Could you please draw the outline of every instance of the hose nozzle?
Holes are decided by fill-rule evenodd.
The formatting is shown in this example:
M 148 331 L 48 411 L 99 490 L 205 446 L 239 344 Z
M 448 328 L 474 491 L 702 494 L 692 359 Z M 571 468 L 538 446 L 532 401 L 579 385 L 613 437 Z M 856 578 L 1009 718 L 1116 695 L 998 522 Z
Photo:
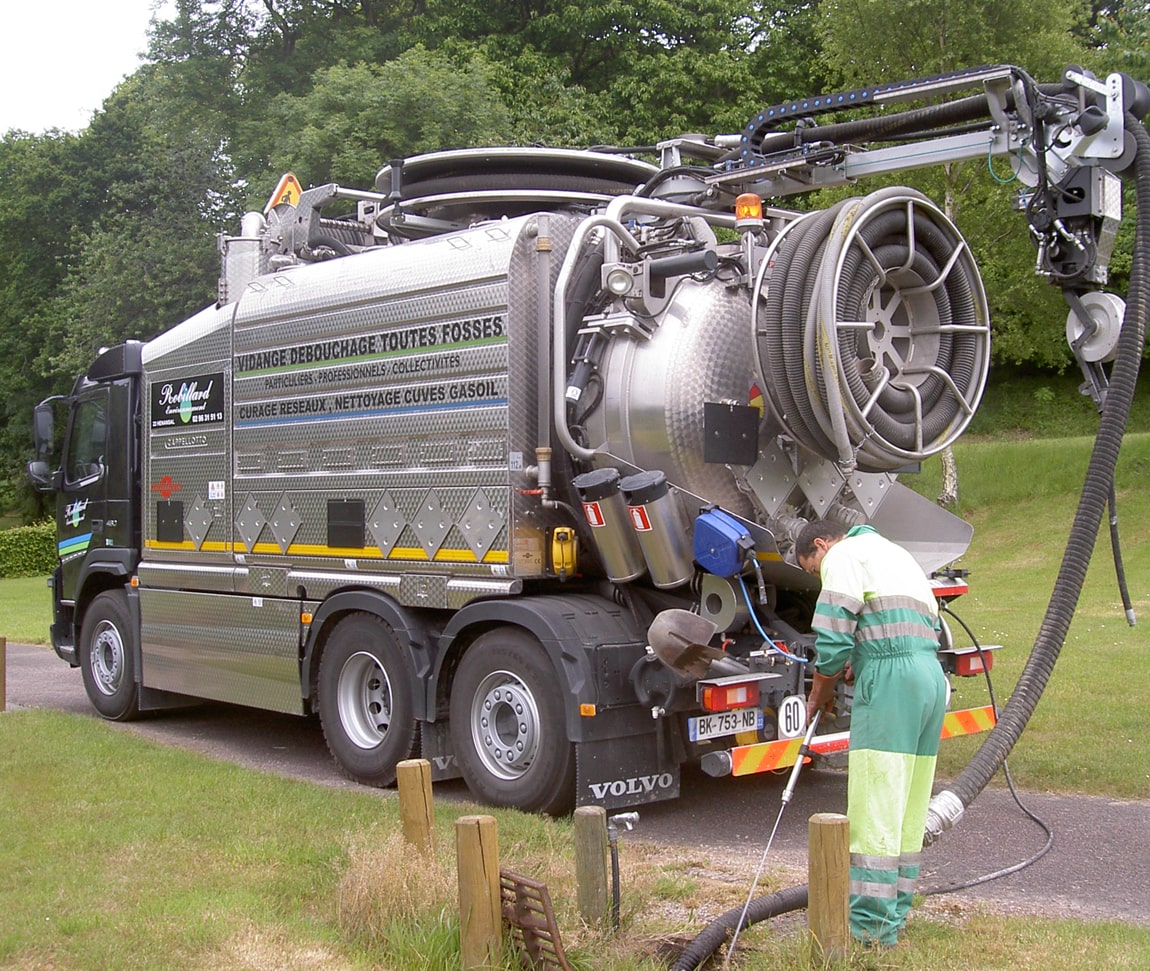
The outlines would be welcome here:
M 945 832 L 954 827 L 962 817 L 965 808 L 958 796 L 948 790 L 944 790 L 933 797 L 929 803 L 924 835 L 924 845 L 931 846 Z

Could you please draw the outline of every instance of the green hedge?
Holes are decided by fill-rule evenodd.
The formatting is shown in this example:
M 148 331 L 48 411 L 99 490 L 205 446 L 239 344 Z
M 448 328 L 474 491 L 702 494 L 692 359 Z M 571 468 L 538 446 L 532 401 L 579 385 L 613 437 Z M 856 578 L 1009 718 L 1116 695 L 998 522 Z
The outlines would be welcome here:
M 55 525 L 49 521 L 29 526 L 19 527 L 0 531 L 0 577 L 6 578 L 44 576 L 52 573 L 57 565 L 57 547 Z

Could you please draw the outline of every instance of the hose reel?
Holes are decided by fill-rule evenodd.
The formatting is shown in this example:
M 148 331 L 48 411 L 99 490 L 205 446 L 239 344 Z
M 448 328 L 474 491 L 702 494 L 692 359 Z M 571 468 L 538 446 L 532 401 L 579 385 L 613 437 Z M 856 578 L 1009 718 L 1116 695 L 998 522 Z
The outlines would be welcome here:
M 930 200 L 911 189 L 884 189 L 796 219 L 776 238 L 758 284 L 759 298 L 754 301 L 753 324 L 760 374 L 772 412 L 787 432 L 805 447 L 850 469 L 890 471 L 939 452 L 954 441 L 970 423 L 985 387 L 990 355 L 990 316 L 981 279 L 966 242 L 951 222 Z

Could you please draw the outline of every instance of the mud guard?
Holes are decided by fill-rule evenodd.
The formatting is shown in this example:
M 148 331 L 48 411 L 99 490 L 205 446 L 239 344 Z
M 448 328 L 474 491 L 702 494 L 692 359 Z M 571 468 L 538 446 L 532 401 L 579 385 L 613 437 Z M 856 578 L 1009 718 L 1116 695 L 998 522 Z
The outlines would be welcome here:
M 663 766 L 658 763 L 656 735 L 652 734 L 635 738 L 617 738 L 579 743 L 576 747 L 576 805 L 601 805 L 608 811 L 677 798 L 680 793 L 680 769 L 678 764 Z

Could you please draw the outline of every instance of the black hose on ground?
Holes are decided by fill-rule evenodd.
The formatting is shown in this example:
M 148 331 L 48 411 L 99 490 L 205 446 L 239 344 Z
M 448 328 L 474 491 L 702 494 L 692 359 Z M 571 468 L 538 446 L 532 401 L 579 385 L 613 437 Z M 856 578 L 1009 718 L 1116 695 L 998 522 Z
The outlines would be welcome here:
M 1113 559 L 1118 587 L 1128 625 L 1132 627 L 1136 625 L 1136 618 L 1125 574 L 1118 527 L 1117 500 L 1115 485 L 1112 481 L 1109 499 L 1109 526 Z
M 996 879 L 1015 873 L 1032 865 L 1042 858 L 1053 847 L 1054 835 L 1051 826 L 1023 804 L 1015 786 L 1007 764 L 1004 760 L 1002 767 L 1006 782 L 1015 803 L 1023 814 L 1041 828 L 1047 836 L 1044 844 L 1038 851 L 1023 861 L 977 877 L 944 885 L 915 889 L 925 896 L 945 894 L 981 885 Z M 941 604 L 940 610 L 961 625 L 977 652 L 980 659 L 990 701 L 996 715 L 999 710 L 991 676 L 991 664 L 981 645 L 970 626 L 946 604 Z
M 1111 374 L 1111 380 L 1079 502 L 1050 601 L 1030 655 L 1016 687 L 992 731 L 950 787 L 933 797 L 927 823 L 927 843 L 931 842 L 954 824 L 993 777 L 1022 733 L 1043 692 L 1062 647 L 1080 595 L 1104 509 L 1112 487 L 1120 448 L 1132 402 L 1143 352 L 1150 298 L 1150 135 L 1134 115 L 1127 113 L 1125 128 L 1137 145 L 1134 165 L 1137 206 L 1134 248 L 1126 313 Z
M 729 940 L 741 920 L 744 927 L 773 917 L 807 907 L 808 889 L 806 884 L 781 890 L 769 895 L 751 901 L 744 916 L 744 906 L 732 908 L 714 920 L 684 949 L 671 967 L 671 971 L 692 971 L 699 966 Z

